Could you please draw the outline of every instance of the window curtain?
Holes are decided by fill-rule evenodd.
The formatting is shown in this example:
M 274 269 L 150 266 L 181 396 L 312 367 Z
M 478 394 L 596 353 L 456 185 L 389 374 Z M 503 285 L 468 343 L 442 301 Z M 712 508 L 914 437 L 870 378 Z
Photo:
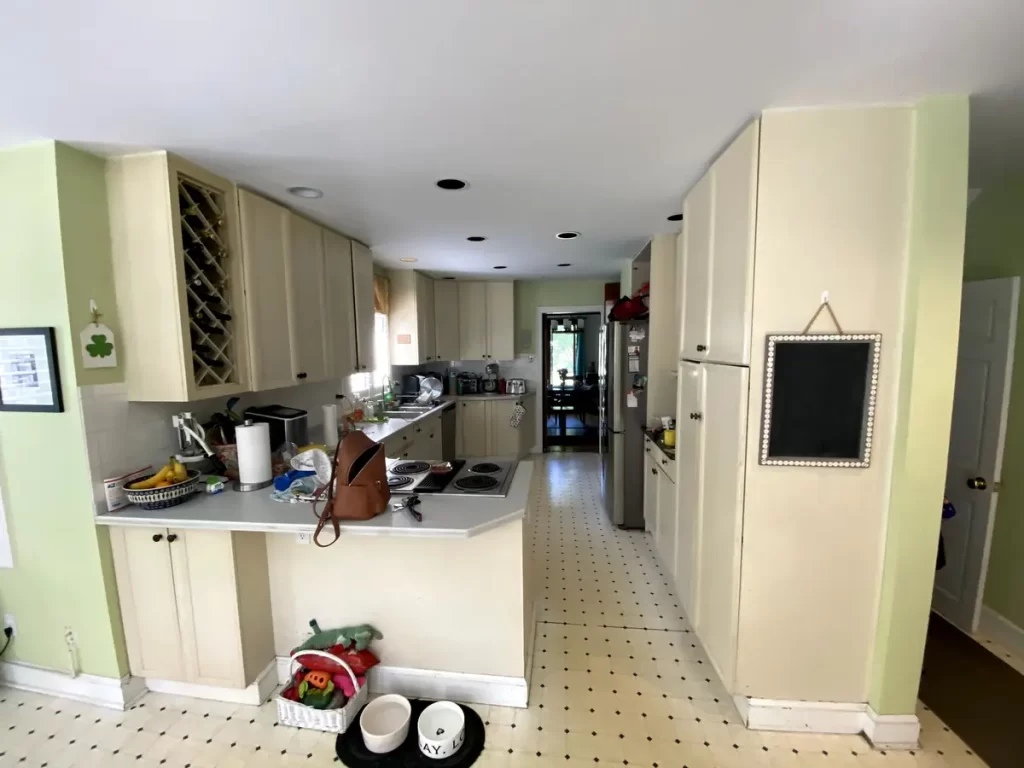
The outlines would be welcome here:
M 390 282 L 388 278 L 380 275 L 374 275 L 373 286 L 374 312 L 389 315 L 389 308 Z

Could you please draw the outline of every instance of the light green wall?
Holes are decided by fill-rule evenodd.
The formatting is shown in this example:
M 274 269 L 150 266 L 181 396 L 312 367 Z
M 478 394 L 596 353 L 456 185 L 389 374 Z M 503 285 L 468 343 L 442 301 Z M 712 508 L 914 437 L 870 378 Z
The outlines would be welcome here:
M 1024 308 L 1018 313 L 1018 326 L 1003 464 L 1003 482 L 998 499 L 984 603 L 1019 627 L 1024 627 L 1024 484 L 1015 481 L 1014 474 L 1024 462 Z M 964 273 L 965 281 L 1024 275 L 1024 177 L 1017 177 L 985 188 L 968 210 Z
M 536 316 L 538 307 L 603 306 L 605 282 L 613 282 L 615 278 L 586 280 L 555 280 L 515 281 L 515 292 L 516 354 L 532 354 L 536 352 Z
M 908 234 L 908 264 L 895 439 L 883 573 L 868 703 L 880 714 L 914 714 L 933 585 L 955 377 L 966 208 L 968 153 L 968 101 L 966 97 L 940 97 L 922 101 L 915 109 L 911 212 Z
M 116 678 L 127 672 L 120 621 L 103 574 L 109 574 L 109 545 L 98 537 L 94 516 L 90 472 L 73 355 L 78 329 L 72 325 L 68 311 L 58 196 L 58 158 L 70 157 L 51 141 L 0 151 L 0 327 L 54 326 L 65 411 L 59 414 L 0 412 L 0 487 L 3 493 L 15 567 L 0 570 L 0 610 L 15 615 L 19 633 L 4 658 L 59 670 L 69 670 L 68 654 L 63 640 L 64 628 L 71 625 L 78 640 L 81 672 Z M 91 182 L 81 178 L 67 188 L 69 194 L 105 196 L 102 177 L 77 167 Z M 68 253 L 82 253 L 77 247 Z

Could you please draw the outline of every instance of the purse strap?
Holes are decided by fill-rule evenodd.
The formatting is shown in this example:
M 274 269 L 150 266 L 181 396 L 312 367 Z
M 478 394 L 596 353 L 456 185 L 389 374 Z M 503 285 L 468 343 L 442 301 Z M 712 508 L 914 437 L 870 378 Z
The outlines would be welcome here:
M 332 464 L 331 477 L 326 487 L 327 499 L 322 512 L 318 514 L 316 506 L 318 501 L 313 502 L 314 515 L 318 517 L 318 522 L 312 539 L 318 547 L 325 548 L 334 544 L 340 537 L 340 529 L 338 521 L 332 514 L 335 484 L 337 475 L 338 459 L 341 449 L 342 437 L 336 446 L 335 460 Z M 327 544 L 320 543 L 318 538 L 329 519 L 333 523 L 335 538 Z M 324 488 L 320 488 L 315 495 L 318 499 L 324 493 Z

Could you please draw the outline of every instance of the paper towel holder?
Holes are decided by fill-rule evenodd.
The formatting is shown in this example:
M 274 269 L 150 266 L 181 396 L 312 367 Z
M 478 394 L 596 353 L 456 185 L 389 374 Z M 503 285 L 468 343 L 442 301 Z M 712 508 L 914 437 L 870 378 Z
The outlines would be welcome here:
M 260 490 L 273 484 L 273 476 L 269 480 L 261 482 L 244 483 L 239 480 L 232 482 L 232 490 L 242 492 L 246 492 Z M 252 419 L 246 419 L 242 426 L 253 426 L 254 423 Z

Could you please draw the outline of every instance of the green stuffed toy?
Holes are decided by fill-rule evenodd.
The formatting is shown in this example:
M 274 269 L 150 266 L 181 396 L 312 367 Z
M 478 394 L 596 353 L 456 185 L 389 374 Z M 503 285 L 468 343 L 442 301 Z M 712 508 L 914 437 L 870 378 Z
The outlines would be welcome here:
M 297 653 L 308 650 L 325 650 L 338 645 L 348 649 L 350 645 L 354 643 L 356 652 L 365 650 L 373 640 L 383 638 L 382 634 L 371 625 L 365 624 L 324 631 L 321 630 L 316 620 L 312 619 L 309 623 L 315 633 L 292 652 Z

